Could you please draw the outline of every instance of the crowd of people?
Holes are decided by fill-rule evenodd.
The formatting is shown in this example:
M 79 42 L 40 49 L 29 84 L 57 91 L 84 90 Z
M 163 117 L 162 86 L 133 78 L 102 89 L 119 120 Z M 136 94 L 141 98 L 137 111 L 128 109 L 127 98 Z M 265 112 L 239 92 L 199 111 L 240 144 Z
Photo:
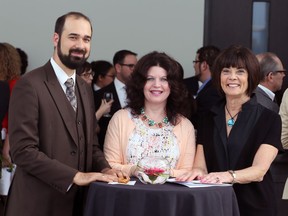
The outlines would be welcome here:
M 282 102 L 275 102 L 275 92 L 280 91 L 286 71 L 278 56 L 270 52 L 255 55 L 250 49 L 240 45 L 232 45 L 222 50 L 215 46 L 205 46 L 198 49 L 194 61 L 195 76 L 183 80 L 184 71 L 180 63 L 167 53 L 155 51 L 147 53 L 138 59 L 136 52 L 124 49 L 115 52 L 112 63 L 105 60 L 89 61 L 93 31 L 90 19 L 84 14 L 77 12 L 70 12 L 61 16 L 56 20 L 53 41 L 54 50 L 49 61 L 42 66 L 27 73 L 28 57 L 24 51 L 7 43 L 0 43 L 0 120 L 2 132 L 2 166 L 17 165 L 16 172 L 5 205 L 5 216 L 22 215 L 83 215 L 88 185 L 94 181 L 112 182 L 122 178 L 137 177 L 139 173 L 137 164 L 145 156 L 155 156 L 165 158 L 170 164 L 170 175 L 180 181 L 187 181 L 198 179 L 201 183 L 232 184 L 237 198 L 241 216 L 277 215 L 278 206 L 282 199 L 284 184 L 288 174 L 283 174 L 280 192 L 275 188 L 273 176 L 277 175 L 277 168 L 288 147 L 288 89 L 284 94 Z M 288 182 L 283 197 L 288 198 Z

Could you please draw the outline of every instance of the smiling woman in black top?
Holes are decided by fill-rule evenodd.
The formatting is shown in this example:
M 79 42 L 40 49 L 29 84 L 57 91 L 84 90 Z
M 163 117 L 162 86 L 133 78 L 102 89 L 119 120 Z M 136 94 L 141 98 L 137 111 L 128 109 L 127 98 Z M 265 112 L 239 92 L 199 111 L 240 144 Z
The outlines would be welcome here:
M 276 215 L 276 206 L 271 175 L 269 169 L 272 162 L 281 148 L 281 121 L 279 115 L 269 110 L 258 104 L 253 94 L 253 92 L 259 81 L 260 74 L 258 61 L 252 52 L 247 48 L 240 46 L 231 46 L 220 53 L 216 60 L 214 67 L 213 79 L 217 88 L 226 97 L 223 101 L 213 108 L 207 113 L 201 119 L 197 135 L 197 151 L 192 171 L 178 178 L 180 180 L 185 180 L 200 179 L 202 183 L 232 183 L 237 196 L 240 212 L 242 216 L 269 216 Z

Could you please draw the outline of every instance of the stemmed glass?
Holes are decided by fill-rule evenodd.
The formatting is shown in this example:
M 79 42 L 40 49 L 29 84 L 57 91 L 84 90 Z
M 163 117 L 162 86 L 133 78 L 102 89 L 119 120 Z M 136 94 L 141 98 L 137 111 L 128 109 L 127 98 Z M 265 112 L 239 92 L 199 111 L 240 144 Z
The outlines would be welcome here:
M 104 92 L 103 97 L 104 100 L 105 98 L 106 102 L 107 102 L 111 101 L 113 98 L 113 93 L 111 92 Z M 111 114 L 109 113 L 107 113 L 102 116 L 106 117 L 111 117 Z

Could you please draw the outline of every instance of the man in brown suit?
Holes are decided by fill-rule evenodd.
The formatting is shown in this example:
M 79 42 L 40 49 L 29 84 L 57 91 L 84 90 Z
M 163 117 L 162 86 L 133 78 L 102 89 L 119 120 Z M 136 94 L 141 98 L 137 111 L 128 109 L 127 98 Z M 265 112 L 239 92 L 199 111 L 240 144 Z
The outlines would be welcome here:
M 85 62 L 89 56 L 92 33 L 92 28 L 89 18 L 79 12 L 71 12 L 58 18 L 55 27 L 55 32 L 53 36 L 54 50 L 52 58 L 43 66 L 23 76 L 16 85 L 12 94 L 9 111 L 9 129 L 12 159 L 17 165 L 16 173 L 8 197 L 5 215 L 14 216 L 19 215 L 26 216 L 63 216 L 82 215 L 85 187 L 80 187 L 95 181 L 117 181 L 117 174 L 121 177 L 123 173 L 112 170 L 99 147 L 95 131 L 96 125 L 92 89 L 75 73 L 75 69 Z M 64 84 L 68 78 L 73 78 L 77 104 L 73 109 L 65 93 L 68 88 Z

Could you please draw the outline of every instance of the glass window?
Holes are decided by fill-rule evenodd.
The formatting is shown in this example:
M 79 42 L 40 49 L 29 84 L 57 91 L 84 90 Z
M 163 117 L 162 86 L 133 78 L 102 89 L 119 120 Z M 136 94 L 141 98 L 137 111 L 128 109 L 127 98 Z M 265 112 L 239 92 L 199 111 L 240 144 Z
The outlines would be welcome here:
M 252 35 L 252 49 L 255 54 L 268 51 L 268 43 L 269 31 L 268 27 L 269 21 L 269 6 L 270 6 L 269 2 L 255 2 L 254 1 L 253 6 Z

